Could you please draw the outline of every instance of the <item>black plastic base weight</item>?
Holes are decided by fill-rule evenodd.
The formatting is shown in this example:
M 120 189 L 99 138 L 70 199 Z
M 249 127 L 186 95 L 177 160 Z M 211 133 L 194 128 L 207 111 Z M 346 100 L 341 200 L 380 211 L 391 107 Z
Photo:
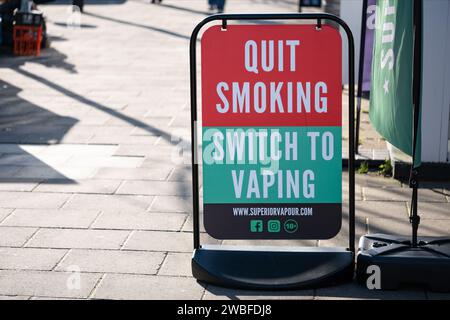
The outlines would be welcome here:
M 418 237 L 418 247 L 414 248 L 411 245 L 410 237 L 380 234 L 374 234 L 361 237 L 359 245 L 359 249 L 357 257 L 357 279 L 360 284 L 367 285 L 367 280 L 371 273 L 367 273 L 369 266 L 375 266 L 379 267 L 380 273 L 380 285 L 381 289 L 390 290 L 398 289 L 401 285 L 422 285 L 433 291 L 442 292 L 450 292 L 450 238 L 426 237 Z
M 281 290 L 315 288 L 339 283 L 345 281 L 349 281 L 353 278 L 354 266 L 354 257 L 352 252 L 342 248 L 308 247 L 303 248 L 279 247 L 240 247 L 218 246 L 205 246 L 194 251 L 192 262 L 192 271 L 195 278 L 200 281 L 218 286 L 242 289 L 265 290 Z

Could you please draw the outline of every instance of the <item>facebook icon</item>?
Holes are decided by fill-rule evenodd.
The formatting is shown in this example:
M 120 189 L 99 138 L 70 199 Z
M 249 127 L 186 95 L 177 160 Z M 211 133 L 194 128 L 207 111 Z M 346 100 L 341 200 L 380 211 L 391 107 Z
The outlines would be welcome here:
M 251 220 L 250 223 L 250 231 L 254 233 L 258 233 L 263 232 L 263 221 L 261 220 Z

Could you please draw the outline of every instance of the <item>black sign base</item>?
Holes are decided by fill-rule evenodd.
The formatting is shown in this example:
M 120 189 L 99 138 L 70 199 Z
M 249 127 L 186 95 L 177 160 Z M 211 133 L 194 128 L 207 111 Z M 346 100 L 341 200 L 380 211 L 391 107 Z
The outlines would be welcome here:
M 344 248 L 308 247 L 301 248 L 287 247 L 247 247 L 219 246 L 204 246 L 195 250 L 192 260 L 192 269 L 194 277 L 200 281 L 219 286 L 240 289 L 267 290 L 281 290 L 315 288 L 352 280 L 354 270 L 354 257 L 352 252 Z
M 446 292 L 450 292 L 450 279 L 449 275 L 450 265 L 450 238 L 424 237 L 418 237 L 418 245 L 416 248 L 412 247 L 410 238 L 402 236 L 379 234 L 374 234 L 361 237 L 359 245 L 359 251 L 357 257 L 357 279 L 359 283 L 366 286 L 368 277 L 372 275 L 373 269 L 368 272 L 369 266 L 375 266 L 379 267 L 380 280 L 380 289 L 390 290 L 394 290 L 405 284 L 409 285 L 414 284 L 428 287 L 431 291 Z

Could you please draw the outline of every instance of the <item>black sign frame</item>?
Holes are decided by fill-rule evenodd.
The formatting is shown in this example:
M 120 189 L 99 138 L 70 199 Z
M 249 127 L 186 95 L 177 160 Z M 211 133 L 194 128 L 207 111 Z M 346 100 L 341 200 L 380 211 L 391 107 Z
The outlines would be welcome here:
M 194 277 L 203 282 L 229 287 L 249 289 L 288 289 L 320 286 L 340 280 L 349 280 L 353 278 L 355 251 L 355 140 L 355 114 L 354 38 L 350 28 L 343 20 L 334 15 L 323 13 L 281 13 L 279 14 L 218 14 L 207 17 L 194 28 L 190 40 L 190 61 L 191 147 L 193 204 L 193 236 L 194 252 L 192 260 L 192 270 Z M 206 24 L 216 21 L 222 21 L 222 28 L 227 29 L 227 21 L 236 21 L 239 20 L 249 21 L 266 20 L 315 20 L 318 28 L 322 28 L 322 20 L 328 20 L 337 23 L 344 31 L 347 37 L 348 45 L 349 79 L 349 144 L 348 161 L 349 183 L 349 242 L 347 248 L 314 247 L 300 248 L 287 248 L 275 249 L 271 247 L 265 247 L 236 249 L 224 247 L 202 246 L 200 240 L 199 181 L 197 126 L 197 45 L 199 33 Z M 249 264 L 257 265 L 259 269 L 247 273 L 240 267 Z M 276 265 L 285 265 L 284 274 L 280 274 L 278 268 L 273 268 L 274 260 Z M 320 265 L 321 269 L 316 272 L 309 271 Z

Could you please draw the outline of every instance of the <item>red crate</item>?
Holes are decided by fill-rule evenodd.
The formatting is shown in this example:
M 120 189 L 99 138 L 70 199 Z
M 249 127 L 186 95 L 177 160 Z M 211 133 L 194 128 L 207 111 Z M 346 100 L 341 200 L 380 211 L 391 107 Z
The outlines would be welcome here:
M 14 54 L 22 56 L 28 56 L 32 55 L 39 56 L 42 38 L 42 26 L 35 26 L 15 25 L 13 33 L 14 47 Z

